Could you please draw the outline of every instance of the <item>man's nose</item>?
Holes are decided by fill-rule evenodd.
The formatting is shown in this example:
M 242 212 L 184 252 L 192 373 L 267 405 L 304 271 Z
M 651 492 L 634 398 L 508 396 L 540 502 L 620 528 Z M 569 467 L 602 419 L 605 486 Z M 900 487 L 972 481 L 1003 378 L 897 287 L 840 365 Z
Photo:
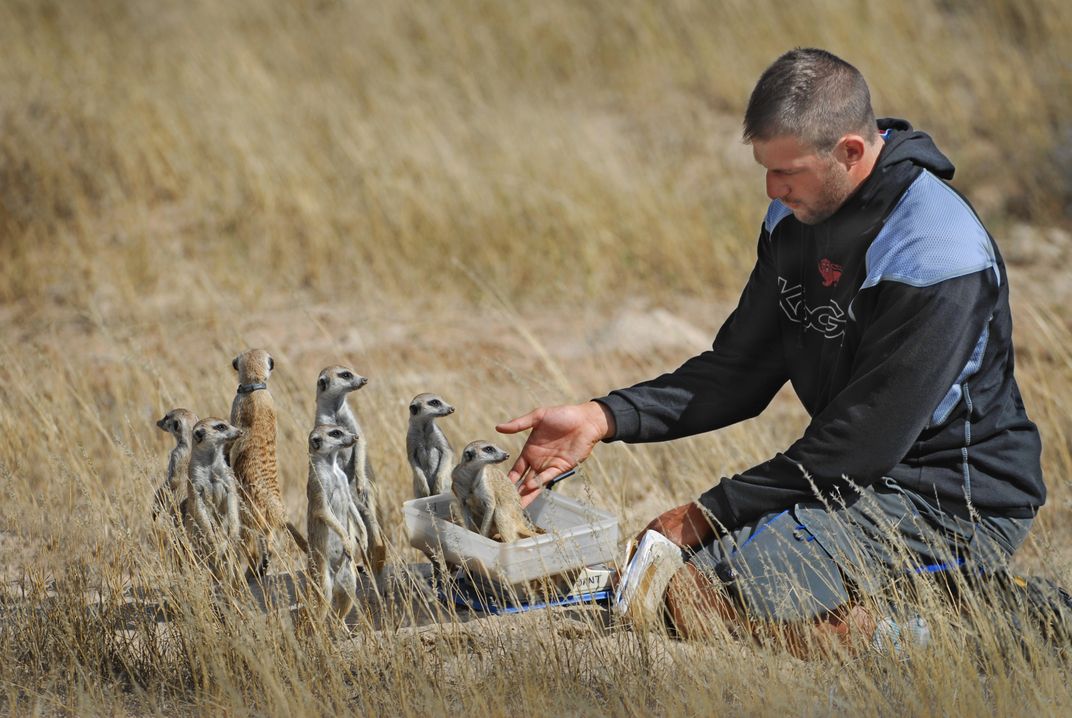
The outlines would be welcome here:
M 783 198 L 787 193 L 787 188 L 784 183 L 780 181 L 769 172 L 766 172 L 766 190 L 768 197 L 772 200 Z

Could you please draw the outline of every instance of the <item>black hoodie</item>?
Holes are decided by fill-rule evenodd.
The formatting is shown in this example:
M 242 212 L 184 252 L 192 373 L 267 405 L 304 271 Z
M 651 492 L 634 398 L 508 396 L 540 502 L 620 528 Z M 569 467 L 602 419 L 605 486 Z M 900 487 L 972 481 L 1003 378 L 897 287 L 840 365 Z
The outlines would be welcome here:
M 710 431 L 758 415 L 788 379 L 812 418 L 803 436 L 782 453 L 711 488 L 698 501 L 726 531 L 799 502 L 834 496 L 851 501 L 855 490 L 885 476 L 936 501 L 951 514 L 968 516 L 973 513 L 1031 517 L 1045 500 L 1038 431 L 1026 415 L 1015 379 L 1006 271 L 996 246 L 967 202 L 943 181 L 952 179 L 954 167 L 926 135 L 902 120 L 879 120 L 886 142 L 870 176 L 833 216 L 816 225 L 801 224 L 779 200 L 771 203 L 760 234 L 757 261 L 737 307 L 719 331 L 711 349 L 689 360 L 675 371 L 597 399 L 613 412 L 617 428 L 612 440 L 650 443 Z

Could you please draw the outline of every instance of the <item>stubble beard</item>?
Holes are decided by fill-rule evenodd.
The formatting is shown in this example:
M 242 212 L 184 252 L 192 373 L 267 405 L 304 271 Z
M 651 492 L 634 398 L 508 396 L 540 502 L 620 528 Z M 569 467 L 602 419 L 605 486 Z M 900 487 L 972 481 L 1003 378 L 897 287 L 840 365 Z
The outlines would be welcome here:
M 821 191 L 815 202 L 808 206 L 801 207 L 800 210 L 793 210 L 794 216 L 802 223 L 808 225 L 815 225 L 824 221 L 836 213 L 852 193 L 854 189 L 849 175 L 832 157 L 820 187 Z

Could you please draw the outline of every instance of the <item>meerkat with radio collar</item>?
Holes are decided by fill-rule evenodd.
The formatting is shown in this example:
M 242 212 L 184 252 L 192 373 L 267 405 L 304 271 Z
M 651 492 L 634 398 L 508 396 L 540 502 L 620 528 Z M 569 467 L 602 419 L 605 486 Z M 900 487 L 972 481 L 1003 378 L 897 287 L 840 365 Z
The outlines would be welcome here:
M 268 565 L 270 543 L 276 529 L 285 527 L 301 550 L 308 548 L 305 539 L 296 528 L 286 520 L 278 479 L 276 448 L 276 417 L 274 401 L 266 383 L 274 369 L 274 360 L 264 349 L 251 349 L 234 358 L 232 366 L 238 374 L 239 383 L 231 410 L 231 423 L 244 432 L 230 447 L 230 462 L 242 494 L 241 508 L 242 544 L 250 572 L 254 575 L 265 575 Z

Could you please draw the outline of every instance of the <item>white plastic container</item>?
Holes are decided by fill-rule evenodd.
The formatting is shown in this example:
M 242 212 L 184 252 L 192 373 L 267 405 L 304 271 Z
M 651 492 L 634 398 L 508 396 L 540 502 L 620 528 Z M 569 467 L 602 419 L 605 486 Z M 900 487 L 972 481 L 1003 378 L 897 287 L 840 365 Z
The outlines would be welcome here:
M 508 543 L 498 542 L 456 525 L 449 520 L 449 507 L 454 494 L 448 493 L 403 502 L 403 510 L 406 530 L 412 546 L 425 552 L 438 551 L 447 562 L 511 585 L 587 566 L 615 561 L 618 551 L 618 521 L 613 515 L 545 490 L 526 510 L 530 518 L 545 534 Z

